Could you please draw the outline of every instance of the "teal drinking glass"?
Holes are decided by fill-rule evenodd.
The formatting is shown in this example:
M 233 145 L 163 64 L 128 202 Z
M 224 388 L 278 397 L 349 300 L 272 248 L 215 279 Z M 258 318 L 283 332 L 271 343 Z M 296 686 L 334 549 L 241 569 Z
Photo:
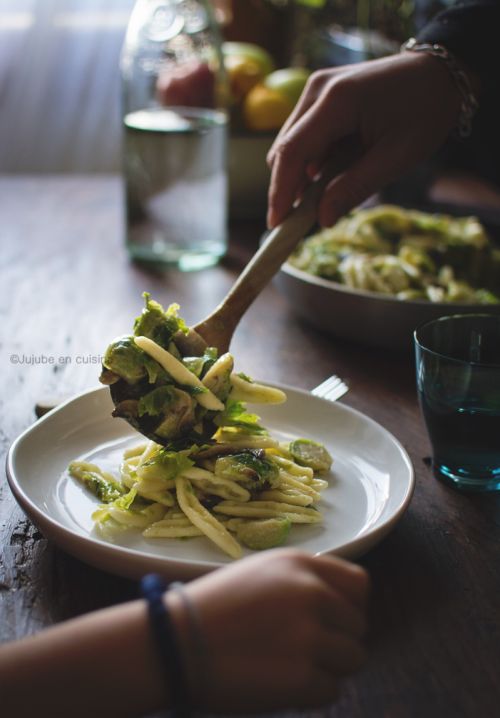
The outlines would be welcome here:
M 433 469 L 436 477 L 461 490 L 472 491 L 500 490 L 500 316 L 484 314 L 445 316 L 419 327 L 414 333 L 418 397 L 433 450 Z

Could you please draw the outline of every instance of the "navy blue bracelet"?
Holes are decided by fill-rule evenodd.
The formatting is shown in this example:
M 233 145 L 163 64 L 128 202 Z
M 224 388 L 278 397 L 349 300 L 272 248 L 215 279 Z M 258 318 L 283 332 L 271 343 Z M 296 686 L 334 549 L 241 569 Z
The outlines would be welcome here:
M 148 613 L 152 635 L 158 655 L 165 669 L 171 704 L 172 715 L 176 718 L 190 718 L 191 714 L 189 696 L 177 634 L 167 607 L 164 602 L 163 595 L 167 589 L 167 585 L 160 575 L 154 574 L 148 574 L 142 578 L 140 585 L 142 594 L 148 604 Z

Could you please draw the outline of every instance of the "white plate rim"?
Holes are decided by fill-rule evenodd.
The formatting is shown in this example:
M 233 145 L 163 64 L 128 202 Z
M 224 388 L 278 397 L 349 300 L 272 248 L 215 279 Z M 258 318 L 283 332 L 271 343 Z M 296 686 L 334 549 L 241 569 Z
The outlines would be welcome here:
M 6 456 L 6 473 L 9 486 L 17 502 L 37 527 L 59 547 L 88 564 L 118 575 L 136 578 L 145 573 L 145 568 L 171 574 L 176 577 L 189 579 L 228 564 L 201 559 L 184 560 L 169 556 L 160 557 L 132 548 L 106 542 L 89 535 L 85 536 L 65 526 L 40 508 L 23 488 L 22 481 L 16 475 L 15 465 L 17 453 L 26 438 L 57 414 L 64 412 L 71 406 L 95 393 L 108 392 L 108 387 L 97 387 L 85 391 L 70 398 L 56 407 L 22 432 L 12 443 Z M 357 558 L 374 546 L 391 530 L 405 512 L 411 500 L 415 486 L 415 472 L 407 451 L 396 437 L 378 422 L 360 411 L 342 403 L 334 402 L 311 395 L 308 391 L 280 383 L 272 383 L 286 392 L 293 392 L 306 398 L 322 402 L 354 416 L 363 423 L 377 427 L 396 448 L 407 471 L 405 489 L 398 505 L 382 522 L 376 524 L 350 541 L 330 549 L 319 551 L 317 555 L 332 554 L 346 558 Z M 113 561 L 117 556 L 130 565 L 117 570 Z

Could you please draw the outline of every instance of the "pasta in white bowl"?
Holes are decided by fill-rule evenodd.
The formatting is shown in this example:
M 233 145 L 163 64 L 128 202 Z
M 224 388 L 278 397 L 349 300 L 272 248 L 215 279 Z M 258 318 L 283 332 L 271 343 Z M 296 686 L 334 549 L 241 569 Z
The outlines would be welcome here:
M 413 331 L 421 324 L 444 315 L 483 312 L 500 314 L 500 252 L 476 218 L 433 215 L 392 206 L 379 206 L 371 209 L 357 210 L 334 226 L 306 239 L 282 267 L 276 278 L 277 284 L 297 314 L 310 324 L 337 337 L 368 346 L 410 352 L 413 348 Z

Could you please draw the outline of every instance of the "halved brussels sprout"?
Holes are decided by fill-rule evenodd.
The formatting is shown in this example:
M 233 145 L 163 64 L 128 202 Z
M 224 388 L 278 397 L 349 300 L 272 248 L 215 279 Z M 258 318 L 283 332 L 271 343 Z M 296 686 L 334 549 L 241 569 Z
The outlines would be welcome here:
M 218 458 L 215 463 L 214 471 L 216 475 L 239 482 L 243 486 L 251 492 L 275 486 L 279 480 L 279 470 L 276 464 L 270 460 L 266 458 L 265 451 L 261 449 L 259 450 L 253 450 L 243 451 L 239 453 Z
M 276 518 L 252 521 L 245 521 L 238 525 L 236 531 L 236 536 L 244 545 L 253 550 L 263 550 L 272 548 L 283 544 L 288 536 L 291 526 L 291 522 L 287 517 Z
M 329 470 L 333 460 L 329 453 L 323 445 L 310 439 L 296 439 L 290 443 L 288 449 L 294 460 L 301 465 L 307 466 L 318 472 L 325 472 Z

